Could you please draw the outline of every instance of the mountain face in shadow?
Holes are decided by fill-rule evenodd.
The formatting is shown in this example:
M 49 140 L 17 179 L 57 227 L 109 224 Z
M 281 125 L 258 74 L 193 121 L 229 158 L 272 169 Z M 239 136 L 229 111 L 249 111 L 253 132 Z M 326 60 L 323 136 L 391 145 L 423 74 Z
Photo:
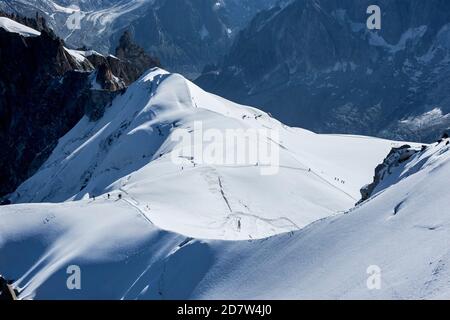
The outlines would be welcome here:
M 104 109 L 112 99 L 149 68 L 159 66 L 159 62 L 145 54 L 131 42 L 125 42 L 117 49 L 122 59 L 112 56 L 104 56 L 92 50 L 70 50 L 45 24 L 43 20 L 33 20 L 5 15 L 1 17 L 3 24 L 14 24 L 13 18 L 38 29 L 33 32 L 39 36 L 34 36 L 8 31 L 0 26 L 0 138 L 4 145 L 0 151 L 0 161 L 2 165 L 0 176 L 0 197 L 15 190 L 17 186 L 36 171 L 48 157 L 57 143 L 58 139 L 66 133 L 85 115 L 94 120 L 102 115 Z M 16 23 L 21 28 L 28 28 L 22 24 Z
M 450 19 L 446 14 L 450 9 L 450 2 L 441 0 L 425 1 L 413 0 L 378 1 L 382 11 L 382 30 L 367 30 L 366 21 L 369 16 L 366 11 L 371 1 L 338 1 L 298 0 L 283 8 L 279 7 L 259 14 L 237 38 L 224 62 L 204 73 L 196 82 L 204 88 L 241 103 L 258 106 L 289 125 L 304 127 L 320 133 L 344 133 L 374 135 L 382 137 L 420 141 L 434 141 L 450 124 L 450 95 L 447 89 L 450 81 L 446 75 L 450 70 L 449 58 L 450 40 Z
M 287 0 L 131 0 L 85 0 L 81 1 L 53 0 L 34 1 L 30 0 L 16 0 L 12 6 L 0 1 L 0 9 L 34 17 L 36 12 L 45 17 L 49 25 L 65 42 L 74 47 L 87 46 L 103 54 L 113 53 L 124 31 L 130 30 L 139 45 L 152 55 L 157 56 L 168 70 L 181 73 L 192 78 L 198 76 L 206 65 L 218 62 L 229 49 L 236 34 L 245 27 L 258 11 L 269 8 L 278 2 L 286 2 Z

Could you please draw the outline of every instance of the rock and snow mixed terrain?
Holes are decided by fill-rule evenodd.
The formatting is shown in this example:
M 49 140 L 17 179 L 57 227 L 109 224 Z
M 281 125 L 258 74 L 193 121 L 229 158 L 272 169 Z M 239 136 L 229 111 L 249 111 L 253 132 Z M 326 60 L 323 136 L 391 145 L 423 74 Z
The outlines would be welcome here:
M 83 199 L 111 193 L 115 199 L 120 192 L 143 212 L 149 205 L 153 221 L 159 226 L 194 237 L 204 238 L 243 239 L 260 238 L 280 232 L 295 230 L 321 218 L 347 210 L 358 200 L 360 187 L 371 181 L 373 169 L 397 143 L 385 140 L 350 136 L 317 135 L 309 131 L 286 127 L 268 115 L 256 109 L 240 106 L 205 92 L 181 76 L 154 69 L 128 88 L 127 92 L 114 100 L 101 119 L 95 123 L 85 116 L 59 143 L 52 154 L 36 174 L 18 188 L 9 198 L 13 203 L 54 202 Z M 203 132 L 212 129 L 224 132 L 229 129 L 267 129 L 266 143 L 278 148 L 280 169 L 276 175 L 261 175 L 261 168 L 256 161 L 237 164 L 204 165 L 194 152 L 184 153 L 179 163 L 174 163 L 172 155 L 188 147 L 172 137 L 177 130 L 190 131 L 193 137 L 198 134 L 195 123 L 201 122 Z M 272 140 L 270 131 L 277 131 L 279 141 Z M 241 219 L 242 230 L 235 229 Z M 210 146 L 206 142 L 202 147 L 206 150 Z M 213 141 L 217 145 L 223 141 Z
M 16 204 L 0 208 L 0 271 L 9 279 L 14 279 L 22 299 L 104 298 L 121 299 L 239 298 L 449 298 L 450 232 L 449 199 L 445 188 L 450 176 L 448 139 L 427 147 L 392 169 L 371 198 L 355 207 L 360 187 L 372 181 L 375 166 L 382 162 L 392 147 L 400 147 L 402 143 L 358 136 L 318 135 L 306 130 L 287 127 L 259 110 L 235 104 L 204 91 L 179 75 L 153 68 L 117 98 L 98 121 L 91 121 L 86 117 L 61 139 L 50 157 L 37 173 L 18 188 L 10 199 Z M 261 137 L 267 144 L 279 146 L 280 167 L 277 175 L 261 175 L 261 165 L 215 165 L 199 162 L 195 155 L 174 161 L 173 154 L 189 146 L 172 138 L 178 130 L 185 129 L 193 135 L 200 120 L 204 130 L 261 129 L 280 133 L 275 141 L 269 134 Z M 67 268 L 70 264 L 80 266 L 82 274 L 82 290 L 67 290 Z M 368 290 L 366 269 L 372 265 L 380 267 L 382 279 L 382 290 Z
M 16 33 L 17 33 L 25 37 L 35 36 L 39 36 L 41 33 L 38 31 L 19 23 L 6 17 L 0 17 L 0 27 L 9 32 Z
M 23 25 L 5 16 L 0 17 L 0 136 L 7 146 L 0 150 L 2 203 L 13 204 L 0 207 L 0 272 L 18 291 L 19 299 L 283 299 L 303 298 L 358 299 L 450 299 L 450 198 L 447 191 L 450 174 L 450 141 L 448 134 L 436 143 L 425 145 L 358 136 L 322 134 L 287 126 L 258 109 L 237 104 L 205 91 L 182 76 L 155 67 L 141 76 L 143 70 L 159 64 L 131 41 L 131 34 L 124 33 L 114 56 L 104 56 L 94 50 L 71 50 L 47 28 L 41 19 L 33 21 L 16 17 Z M 435 13 L 435 24 L 400 33 L 370 39 L 370 44 L 389 52 L 397 59 L 410 51 L 426 53 L 415 60 L 445 62 L 442 70 L 447 69 L 448 29 L 442 25 L 444 18 Z M 152 8 L 161 13 L 170 0 L 141 1 L 81 1 L 87 17 L 107 26 L 144 4 L 159 4 Z M 449 121 L 444 107 L 431 105 L 418 112 L 402 113 L 401 125 L 409 130 L 432 132 L 443 129 Z M 251 26 L 267 37 L 271 24 L 285 25 L 290 11 L 279 8 L 259 15 Z M 64 17 L 71 14 L 70 1 L 39 1 L 40 6 Z M 293 3 L 292 8 L 319 18 L 323 12 L 318 0 Z M 356 12 L 335 10 L 332 15 L 309 23 L 337 20 L 343 27 Z M 224 6 L 256 10 L 252 1 L 221 0 L 216 2 L 217 10 Z M 75 265 L 81 272 L 81 290 L 70 290 L 66 282 Z M 270 152 L 273 157 L 228 159 L 228 155 L 259 151 Z M 418 24 L 423 17 L 416 12 L 432 12 L 413 0 L 410 14 Z M 444 81 L 430 92 L 445 107 Z M 339 73 L 341 67 L 355 73 L 360 66 L 343 63 L 325 74 Z M 280 109 L 292 98 L 284 94 L 271 94 Z M 426 46 L 418 50 L 416 37 L 430 39 L 433 51 Z M 317 63 L 312 50 L 302 58 L 311 67 Z M 398 35 L 400 39 L 397 46 L 389 45 Z M 209 37 L 205 26 L 200 37 Z M 351 117 L 351 106 L 342 111 Z M 381 281 L 374 287 L 374 274 Z M 402 69 L 408 75 L 414 67 Z M 284 79 L 254 75 L 263 79 Z M 417 102 L 416 96 L 409 96 L 410 102 Z M 367 124 L 367 117 L 360 117 L 361 123 Z M 231 131 L 232 140 L 224 140 Z M 442 78 L 429 75 L 436 82 Z M 428 91 L 424 86 L 417 93 Z
M 112 52 L 123 32 L 128 29 L 134 33 L 136 42 L 148 52 L 160 58 L 164 66 L 170 70 L 193 76 L 200 74 L 204 66 L 216 62 L 228 49 L 234 37 L 258 11 L 271 6 L 281 0 L 203 0 L 199 1 L 185 0 L 38 0 L 0 1 L 0 10 L 34 17 L 37 12 L 46 19 L 53 30 L 71 46 L 75 48 L 86 46 L 104 54 Z
M 14 191 L 21 183 L 34 174 L 48 157 L 57 143 L 58 139 L 69 131 L 86 114 L 92 119 L 100 117 L 104 108 L 118 92 L 136 80 L 151 67 L 158 66 L 158 62 L 147 55 L 142 49 L 132 42 L 127 32 L 123 35 L 114 56 L 103 56 L 92 50 L 72 50 L 49 29 L 45 25 L 41 19 L 35 20 L 5 15 L 0 18 L 0 139 L 3 143 L 0 153 L 0 204 L 4 196 Z

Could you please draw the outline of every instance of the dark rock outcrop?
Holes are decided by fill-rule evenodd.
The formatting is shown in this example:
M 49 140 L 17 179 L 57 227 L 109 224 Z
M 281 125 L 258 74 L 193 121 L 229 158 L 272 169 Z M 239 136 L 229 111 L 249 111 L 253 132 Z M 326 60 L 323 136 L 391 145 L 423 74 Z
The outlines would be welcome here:
M 393 170 L 398 167 L 403 163 L 407 161 L 415 154 L 420 151 L 408 145 L 402 145 L 404 146 L 392 148 L 391 150 L 382 163 L 376 167 L 375 172 L 374 178 L 373 182 L 365 186 L 360 190 L 361 194 L 361 200 L 356 204 L 359 204 L 369 199 L 373 195 L 375 190 L 380 184 L 387 176 L 392 174 Z
M 81 90 L 85 87 L 88 74 L 75 71 L 76 61 L 65 52 L 62 41 L 50 33 L 43 31 L 40 37 L 30 37 L 26 38 L 14 33 L 10 33 L 0 28 L 0 85 L 0 136 L 3 146 L 0 150 L 0 160 L 2 169 L 0 173 L 0 196 L 11 192 L 25 179 L 38 169 L 43 159 L 46 159 L 61 136 L 77 123 L 83 114 L 83 106 L 77 104 L 77 99 Z
M 5 279 L 1 274 L 0 277 L 0 301 L 17 300 L 18 293 L 19 292 L 12 287 L 12 281 L 9 281 Z
M 14 191 L 22 182 L 33 174 L 45 161 L 51 153 L 60 138 L 66 133 L 86 114 L 92 121 L 99 119 L 115 96 L 123 91 L 127 85 L 134 81 L 148 68 L 156 66 L 153 60 L 145 59 L 145 55 L 136 55 L 143 61 L 137 66 L 132 64 L 132 58 L 124 61 L 112 56 L 105 57 L 91 52 L 85 52 L 86 59 L 78 59 L 64 46 L 64 42 L 45 27 L 45 22 L 32 22 L 28 19 L 17 19 L 26 22 L 30 26 L 40 24 L 41 36 L 26 37 L 0 29 L 0 140 L 2 144 L 0 151 L 0 199 L 3 204 L 8 204 L 6 195 Z M 139 51 L 135 46 L 131 50 L 124 49 L 125 54 Z
M 117 47 L 115 57 L 110 56 L 108 57 L 113 73 L 125 80 L 128 84 L 135 81 L 144 71 L 154 67 L 161 67 L 160 61 L 156 58 L 150 56 L 139 46 L 133 42 L 131 33 L 129 31 L 125 31 L 121 37 Z M 124 66 L 117 63 L 119 61 L 126 61 L 128 64 Z

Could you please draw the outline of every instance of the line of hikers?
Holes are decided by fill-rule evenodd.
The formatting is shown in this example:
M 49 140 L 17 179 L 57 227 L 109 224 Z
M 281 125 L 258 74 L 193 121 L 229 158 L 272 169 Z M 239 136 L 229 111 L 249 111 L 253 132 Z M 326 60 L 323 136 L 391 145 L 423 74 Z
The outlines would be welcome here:
M 111 195 L 109 192 L 107 195 L 107 199 L 109 200 L 111 199 Z M 118 194 L 118 200 L 121 200 L 122 198 L 122 194 Z M 93 201 L 97 200 L 96 199 L 96 196 L 92 196 Z

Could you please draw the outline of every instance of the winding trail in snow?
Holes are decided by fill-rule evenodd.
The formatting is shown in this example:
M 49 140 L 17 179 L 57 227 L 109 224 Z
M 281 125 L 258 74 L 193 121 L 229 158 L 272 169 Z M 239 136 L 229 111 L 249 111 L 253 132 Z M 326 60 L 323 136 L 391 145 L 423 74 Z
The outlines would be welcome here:
M 234 212 L 233 211 L 227 198 L 223 189 L 222 181 L 219 175 L 218 177 L 218 182 L 220 189 L 221 194 L 230 212 Z
M 121 200 L 129 205 L 139 212 L 143 217 L 146 220 L 152 225 L 154 226 L 155 225 L 153 222 L 147 215 L 143 210 L 141 210 L 139 206 L 140 202 L 138 201 L 133 197 L 126 191 L 122 188 L 119 188 L 119 190 L 123 192 L 131 199 L 136 203 L 133 203 L 129 200 L 125 198 L 121 197 L 123 198 Z
M 317 173 L 312 169 L 311 170 L 303 168 L 300 168 L 283 165 L 279 165 L 279 169 L 280 168 L 299 171 L 308 172 L 314 175 L 321 180 L 335 189 L 343 193 L 353 200 L 358 202 L 358 200 L 347 192 L 343 190 L 329 181 L 328 180 Z M 261 165 L 261 164 L 257 166 L 255 165 L 215 165 L 215 167 L 232 168 L 240 168 L 259 167 L 266 167 L 268 168 L 272 166 L 268 165 Z
M 296 230 L 300 230 L 301 229 L 295 222 L 288 218 L 283 216 L 278 218 L 273 219 L 265 218 L 253 214 L 238 212 L 240 213 L 234 213 L 227 216 L 227 219 L 233 217 L 238 217 L 242 216 L 254 218 L 257 220 L 262 221 L 270 225 L 275 228 L 280 229 L 281 227 L 274 224 L 275 222 L 280 221 L 286 221 L 293 226 Z

